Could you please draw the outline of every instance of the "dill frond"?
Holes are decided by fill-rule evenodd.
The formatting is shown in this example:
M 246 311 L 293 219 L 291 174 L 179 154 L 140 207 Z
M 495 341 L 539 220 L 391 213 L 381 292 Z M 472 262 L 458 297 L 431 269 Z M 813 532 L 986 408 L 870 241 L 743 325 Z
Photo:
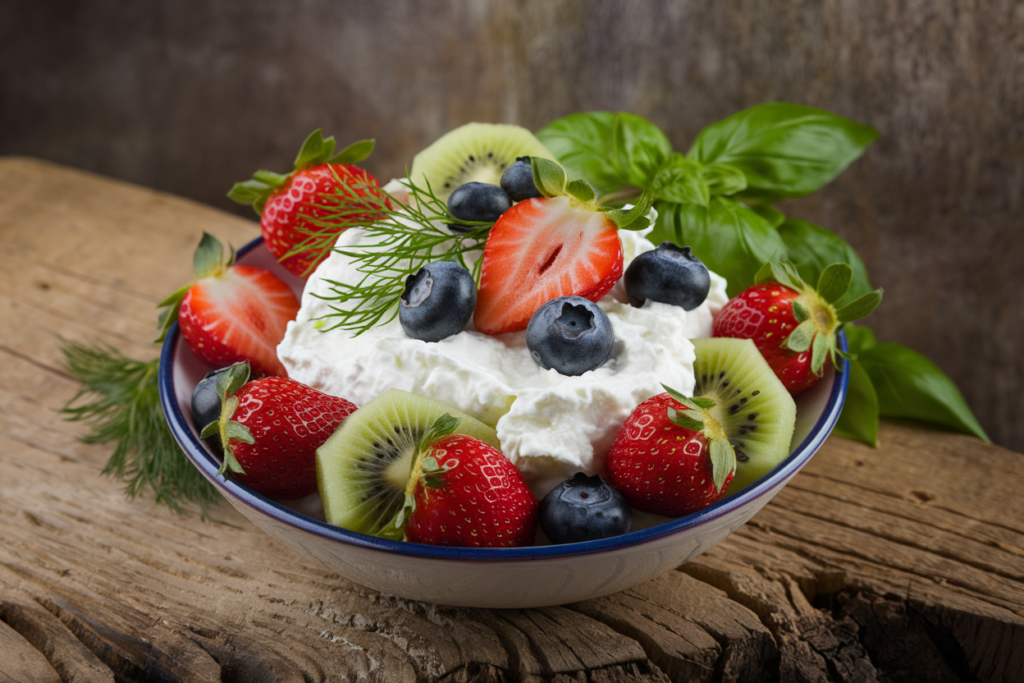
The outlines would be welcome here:
M 61 411 L 68 421 L 90 423 L 90 432 L 79 439 L 86 444 L 117 444 L 102 472 L 124 483 L 127 496 L 132 499 L 147 489 L 154 493 L 156 502 L 181 512 L 183 503 L 198 504 L 205 518 L 208 505 L 219 498 L 215 489 L 192 464 L 181 450 L 166 423 L 160 403 L 157 379 L 159 359 L 146 362 L 129 359 L 112 347 L 104 345 L 89 345 L 73 342 L 62 345 L 66 369 L 84 385 Z
M 397 315 L 399 298 L 404 290 L 405 279 L 426 264 L 437 261 L 453 261 L 465 267 L 479 284 L 481 260 L 470 256 L 474 252 L 480 252 L 493 223 L 461 221 L 448 212 L 446 203 L 438 198 L 429 186 L 422 189 L 407 179 L 401 182 L 410 191 L 406 206 L 392 195 L 382 191 L 368 192 L 366 185 L 345 183 L 340 180 L 333 192 L 321 194 L 315 206 L 317 216 L 305 214 L 301 216 L 313 227 L 299 228 L 307 237 L 286 256 L 311 252 L 321 254 L 331 249 L 349 258 L 362 277 L 356 285 L 326 280 L 332 294 L 319 297 L 328 302 L 332 312 L 316 320 L 318 328 L 324 331 L 340 328 L 358 335 L 374 327 L 392 321 Z M 358 227 L 367 234 L 364 244 L 346 248 L 333 248 L 338 234 L 348 227 Z M 453 222 L 466 226 L 467 232 L 454 234 L 445 227 Z

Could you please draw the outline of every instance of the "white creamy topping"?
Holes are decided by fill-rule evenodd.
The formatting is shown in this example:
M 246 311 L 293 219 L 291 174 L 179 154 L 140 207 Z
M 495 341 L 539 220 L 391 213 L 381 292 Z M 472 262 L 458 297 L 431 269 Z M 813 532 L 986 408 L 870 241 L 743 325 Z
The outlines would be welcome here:
M 331 312 L 330 302 L 318 297 L 332 295 L 328 281 L 356 284 L 363 278 L 348 258 L 336 252 L 327 258 L 308 280 L 297 319 L 290 323 L 277 353 L 293 379 L 361 406 L 392 387 L 447 402 L 495 427 L 504 453 L 530 481 L 542 480 L 559 481 L 576 472 L 603 473 L 604 458 L 621 424 L 640 402 L 663 391 L 662 383 L 689 395 L 694 387 L 692 338 L 710 336 L 713 316 L 727 301 L 725 280 L 712 272 L 709 299 L 694 311 L 649 301 L 640 309 L 628 304 L 621 281 L 598 303 L 609 316 L 616 340 L 611 358 L 600 368 L 572 378 L 537 366 L 525 345 L 525 331 L 489 336 L 469 329 L 440 342 L 430 343 L 408 338 L 397 319 L 355 337 L 343 330 L 320 331 L 313 321 Z M 622 230 L 620 234 L 626 268 L 635 256 L 655 247 L 639 233 Z M 339 237 L 337 248 L 351 248 L 366 242 L 367 233 L 352 227 Z

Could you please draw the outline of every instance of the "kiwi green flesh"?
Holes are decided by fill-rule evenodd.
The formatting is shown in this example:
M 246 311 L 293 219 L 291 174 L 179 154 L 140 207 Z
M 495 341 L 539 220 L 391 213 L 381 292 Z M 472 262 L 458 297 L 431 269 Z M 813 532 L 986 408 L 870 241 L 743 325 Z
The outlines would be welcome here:
M 694 340 L 696 359 L 694 367 L 696 379 L 694 395 L 712 398 L 717 405 L 709 411 L 722 425 L 736 455 L 736 473 L 725 495 L 735 494 L 767 473 L 789 455 L 795 425 L 796 407 L 793 399 L 750 339 L 709 338 Z
M 455 432 L 474 437 L 497 448 L 499 444 L 494 429 L 447 404 L 392 388 L 349 416 L 316 453 L 316 469 L 319 489 L 327 522 L 357 532 L 375 535 L 389 535 L 387 526 L 404 503 L 406 488 L 416 446 L 436 420 L 447 413 L 462 420 Z
M 467 182 L 481 182 L 498 185 L 503 171 L 519 157 L 526 156 L 554 159 L 554 155 L 528 130 L 519 126 L 503 124 L 469 123 L 453 130 L 446 134 L 415 156 L 409 176 L 414 183 L 425 188 L 428 184 L 436 196 L 443 201 L 458 187 Z

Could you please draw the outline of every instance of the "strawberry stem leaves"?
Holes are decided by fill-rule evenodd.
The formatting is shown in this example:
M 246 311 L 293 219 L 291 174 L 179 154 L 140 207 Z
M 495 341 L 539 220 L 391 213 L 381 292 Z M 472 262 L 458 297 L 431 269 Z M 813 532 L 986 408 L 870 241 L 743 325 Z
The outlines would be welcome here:
M 735 472 L 736 466 L 735 450 L 731 443 L 724 437 L 719 437 L 709 440 L 709 454 L 712 466 L 712 474 L 715 487 L 720 494 L 729 476 Z
M 849 288 L 852 281 L 853 272 L 851 266 L 846 263 L 832 263 L 823 270 L 819 278 L 817 289 L 818 294 L 829 304 L 833 304 L 845 295 Z
M 334 156 L 327 160 L 327 163 L 332 164 L 354 165 L 360 163 L 370 156 L 375 147 L 375 139 L 365 139 L 351 144 Z
M 801 353 L 807 351 L 811 346 L 817 332 L 817 330 L 812 321 L 805 320 L 790 334 L 786 341 L 786 347 L 791 350 L 797 353 Z
M 691 410 L 683 411 L 679 411 L 671 407 L 667 409 L 667 418 L 674 424 L 683 428 L 696 432 L 702 431 L 704 427 L 704 419 L 700 412 Z
M 197 279 L 220 275 L 234 264 L 236 253 L 233 247 L 229 246 L 229 255 L 227 261 L 223 263 L 224 253 L 223 245 L 213 236 L 205 231 L 193 256 L 193 268 Z M 172 324 L 177 321 L 182 301 L 194 283 L 194 282 L 180 288 L 159 304 L 157 331 L 155 343 L 163 342 Z
M 880 288 L 863 296 L 841 308 L 835 313 L 840 323 L 846 323 L 861 319 L 875 310 L 882 300 L 883 290 Z
M 193 255 L 193 270 L 198 279 L 217 275 L 223 271 L 224 248 L 220 241 L 212 235 L 204 231 L 199 244 Z
M 650 225 L 649 214 L 653 205 L 654 197 L 645 191 L 630 210 L 612 209 L 606 211 L 606 215 L 619 229 L 636 230 L 642 230 Z
M 795 319 L 799 324 L 809 320 L 810 314 L 806 307 L 797 300 L 794 300 L 792 304 L 793 314 Z
M 239 400 L 235 394 L 247 383 L 250 375 L 250 368 L 248 362 L 244 361 L 233 365 L 217 377 L 216 388 L 222 404 L 221 414 L 217 425 L 223 446 L 224 456 L 221 466 L 217 472 L 218 477 L 228 470 L 234 473 L 245 475 L 245 470 L 235 457 L 231 445 L 231 440 L 239 441 L 252 445 L 255 440 L 249 429 L 232 419 L 239 405 Z
M 461 423 L 461 418 L 455 417 L 448 413 L 445 413 L 436 420 L 426 433 L 419 445 L 419 450 L 424 451 L 428 449 L 430 445 L 439 440 L 454 433 Z
M 720 424 L 707 411 L 717 405 L 713 398 L 697 396 L 688 398 L 676 390 L 663 384 L 662 386 L 672 399 L 683 405 L 687 410 L 679 411 L 671 407 L 667 408 L 667 416 L 670 421 L 680 427 L 704 434 L 708 441 L 709 452 L 716 492 L 721 493 L 729 476 L 735 472 L 736 460 L 734 447 L 723 434 Z
M 550 160 L 534 156 L 531 160 L 534 182 L 537 188 L 544 196 L 549 197 L 566 196 L 568 183 L 568 175 L 565 169 L 559 164 Z
M 589 205 L 596 201 L 596 193 L 592 186 L 585 180 L 581 179 L 577 179 L 570 181 L 566 187 L 566 191 L 568 195 L 582 204 Z
M 266 170 L 259 170 L 254 173 L 252 179 L 235 183 L 226 195 L 237 203 L 251 205 L 257 214 L 261 216 L 268 198 L 274 191 L 283 186 L 296 171 L 327 164 L 356 164 L 366 159 L 373 151 L 376 142 L 372 139 L 362 140 L 350 145 L 334 156 L 334 151 L 336 144 L 334 137 L 323 138 L 322 129 L 317 129 L 306 138 L 295 160 L 293 171 L 287 174 L 281 174 Z

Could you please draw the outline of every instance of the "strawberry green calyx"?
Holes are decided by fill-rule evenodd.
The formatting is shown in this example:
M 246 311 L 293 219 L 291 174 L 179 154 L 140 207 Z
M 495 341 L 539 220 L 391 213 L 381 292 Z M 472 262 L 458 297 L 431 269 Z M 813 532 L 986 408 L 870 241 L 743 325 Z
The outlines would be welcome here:
M 679 411 L 670 407 L 667 410 L 668 419 L 678 426 L 703 434 L 708 441 L 709 455 L 712 465 L 713 482 L 717 493 L 721 493 L 730 475 L 735 473 L 736 459 L 734 447 L 729 441 L 722 425 L 709 411 L 717 405 L 714 400 L 706 397 L 687 397 L 666 385 L 662 385 L 668 394 L 676 401 L 686 407 L 687 411 Z
M 833 304 L 845 295 L 852 281 L 852 269 L 849 264 L 840 262 L 831 264 L 822 271 L 816 288 L 812 288 L 802 280 L 793 264 L 786 261 L 773 260 L 762 267 L 755 278 L 756 285 L 768 281 L 775 281 L 799 293 L 792 303 L 793 316 L 798 325 L 784 342 L 785 347 L 799 354 L 811 350 L 811 371 L 818 376 L 822 375 L 826 358 L 836 364 L 836 355 L 849 356 L 838 349 L 837 332 L 843 324 L 857 320 L 871 313 L 881 302 L 883 291 L 880 287 L 837 310 Z
M 205 231 L 193 256 L 193 268 L 196 280 L 223 275 L 234 264 L 236 255 L 234 249 L 230 244 L 228 259 L 224 261 L 224 247 L 218 239 Z M 179 289 L 158 305 L 160 312 L 158 318 L 157 336 L 155 343 L 163 342 L 170 327 L 178 318 L 178 314 L 182 301 L 189 290 L 193 286 L 194 282 Z
M 380 535 L 392 538 L 403 538 L 405 526 L 416 508 L 415 493 L 420 483 L 425 489 L 440 488 L 445 484 L 441 475 L 456 466 L 458 462 L 452 463 L 447 461 L 441 465 L 432 453 L 432 444 L 454 433 L 461 423 L 461 419 L 445 413 L 436 420 L 416 447 L 406 487 L 403 507 L 396 514 L 392 523 L 388 524 Z
M 566 196 L 570 198 L 572 205 L 586 210 L 603 212 L 615 225 L 618 229 L 639 230 L 649 227 L 650 221 L 647 217 L 653 203 L 653 196 L 645 191 L 631 209 L 613 209 L 599 205 L 595 189 L 585 180 L 581 179 L 569 181 L 567 171 L 558 163 L 541 157 L 531 157 L 531 163 L 535 185 L 544 197 Z
M 217 377 L 216 388 L 221 401 L 222 408 L 219 420 L 208 425 L 203 430 L 201 437 L 206 438 L 218 434 L 223 445 L 224 455 L 222 463 L 216 474 L 221 476 L 228 470 L 234 473 L 244 475 L 245 471 L 234 455 L 231 445 L 232 440 L 253 444 L 255 440 L 248 428 L 232 419 L 240 402 L 235 394 L 249 381 L 250 369 L 248 362 L 244 361 L 233 365 Z
M 263 209 L 269 197 L 273 192 L 286 184 L 296 172 L 326 164 L 355 165 L 366 159 L 373 151 L 375 144 L 373 139 L 361 140 L 348 146 L 336 154 L 334 152 L 336 144 L 334 137 L 323 138 L 322 129 L 317 129 L 306 138 L 294 162 L 294 170 L 286 175 L 260 169 L 254 173 L 252 179 L 236 183 L 228 193 L 228 197 L 240 204 L 251 204 L 258 215 L 262 215 Z

